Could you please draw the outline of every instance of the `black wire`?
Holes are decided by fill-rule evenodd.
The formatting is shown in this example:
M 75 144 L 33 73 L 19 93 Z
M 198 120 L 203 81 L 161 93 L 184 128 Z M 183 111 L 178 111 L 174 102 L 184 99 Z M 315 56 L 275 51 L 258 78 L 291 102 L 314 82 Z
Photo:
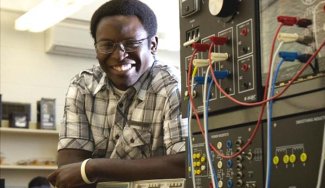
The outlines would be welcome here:
M 316 69 L 312 63 L 309 64 L 309 65 L 312 70 L 314 74 L 317 74 L 317 70 Z

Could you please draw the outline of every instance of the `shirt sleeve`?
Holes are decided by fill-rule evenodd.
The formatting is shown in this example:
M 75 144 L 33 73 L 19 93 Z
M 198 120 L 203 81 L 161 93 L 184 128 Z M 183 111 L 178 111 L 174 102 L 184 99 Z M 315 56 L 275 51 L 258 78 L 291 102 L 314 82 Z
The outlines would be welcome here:
M 185 150 L 185 141 L 186 133 L 185 129 L 186 129 L 182 123 L 181 119 L 180 106 L 180 95 L 179 91 L 177 87 L 176 86 L 172 92 L 171 92 L 169 97 L 167 98 L 165 107 L 164 111 L 165 115 L 164 128 L 164 143 L 167 149 L 166 153 L 169 155 L 169 154 L 173 154 L 186 151 Z
M 80 77 L 76 77 L 71 83 L 69 87 L 66 95 L 64 111 L 63 119 L 61 125 L 60 129 L 59 136 L 58 150 L 67 148 L 72 149 L 81 149 L 89 151 L 94 151 L 94 145 L 88 120 L 85 111 L 85 105 L 87 98 L 92 97 L 88 94 L 86 87 L 82 87 L 82 82 Z

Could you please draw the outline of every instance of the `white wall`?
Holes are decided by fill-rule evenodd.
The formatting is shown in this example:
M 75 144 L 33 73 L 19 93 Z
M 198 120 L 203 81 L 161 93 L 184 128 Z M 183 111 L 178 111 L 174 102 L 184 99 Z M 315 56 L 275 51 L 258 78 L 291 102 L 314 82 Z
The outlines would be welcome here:
M 70 80 L 75 74 L 84 69 L 91 67 L 97 63 L 97 59 L 79 58 L 67 56 L 54 55 L 45 53 L 44 49 L 45 37 L 44 33 L 31 33 L 23 31 L 18 31 L 14 30 L 14 20 L 20 16 L 20 13 L 5 10 L 1 10 L 1 16 L 0 55 L 0 91 L 3 101 L 30 103 L 32 107 L 31 122 L 36 122 L 36 102 L 42 98 L 56 98 L 56 121 L 58 125 L 61 120 L 63 112 L 65 94 Z M 179 66 L 179 52 L 161 51 L 158 54 L 159 59 L 167 63 L 171 63 L 176 66 Z
M 92 66 L 92 65 L 97 63 L 95 59 L 78 58 L 66 56 L 51 55 L 44 52 L 44 33 L 32 33 L 14 30 L 14 20 L 21 15 L 19 14 L 1 10 L 1 44 L 0 49 L 1 53 L 0 72 L 0 92 L 2 95 L 2 100 L 5 101 L 31 103 L 32 107 L 31 122 L 36 122 L 36 102 L 42 98 L 55 98 L 57 115 L 56 121 L 58 124 L 62 116 L 65 92 L 66 92 L 69 81 L 78 71 Z

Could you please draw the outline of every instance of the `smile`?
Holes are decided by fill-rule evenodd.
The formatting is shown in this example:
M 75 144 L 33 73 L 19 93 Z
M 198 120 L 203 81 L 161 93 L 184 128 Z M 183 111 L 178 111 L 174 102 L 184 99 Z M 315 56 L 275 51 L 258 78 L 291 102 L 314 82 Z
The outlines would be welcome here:
M 113 66 L 112 68 L 117 71 L 121 72 L 130 70 L 132 67 L 132 65 L 130 64 L 125 64 L 123 65 Z

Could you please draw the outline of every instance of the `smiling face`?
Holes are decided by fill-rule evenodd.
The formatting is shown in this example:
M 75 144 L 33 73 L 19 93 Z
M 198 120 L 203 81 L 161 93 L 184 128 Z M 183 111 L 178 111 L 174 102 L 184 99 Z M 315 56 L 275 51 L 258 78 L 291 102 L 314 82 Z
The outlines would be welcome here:
M 97 57 L 101 67 L 106 73 L 108 78 L 114 85 L 116 87 L 121 90 L 125 90 L 136 82 L 141 76 L 152 64 L 154 60 L 153 56 L 156 52 L 158 40 L 156 36 L 147 39 L 148 35 L 140 21 L 136 16 L 109 16 L 104 18 L 98 23 L 96 34 L 96 44 L 102 41 L 117 42 L 121 42 L 125 44 L 124 40 L 131 41 L 136 41 L 141 39 L 145 39 L 133 52 L 125 52 L 121 44 L 116 44 L 114 50 L 110 53 L 105 54 L 96 49 Z

